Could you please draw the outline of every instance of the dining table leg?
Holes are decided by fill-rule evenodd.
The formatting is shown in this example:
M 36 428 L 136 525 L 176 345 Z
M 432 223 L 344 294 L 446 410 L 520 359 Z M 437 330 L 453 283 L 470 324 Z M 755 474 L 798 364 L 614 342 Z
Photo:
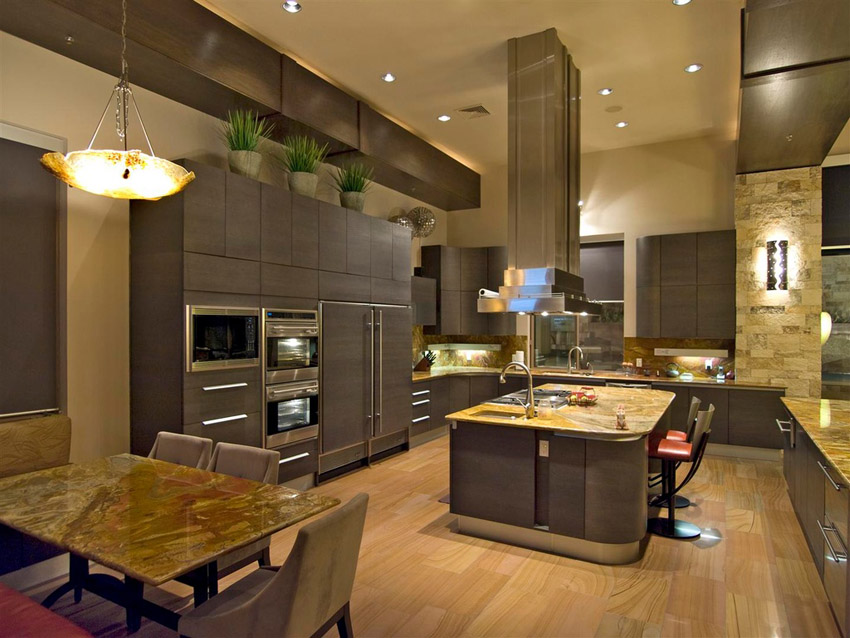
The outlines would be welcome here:
M 209 597 L 217 596 L 218 592 L 218 574 L 217 561 L 213 561 L 207 565 L 207 577 Z
M 142 616 L 141 612 L 143 604 L 144 583 L 134 578 L 125 575 L 124 580 L 125 584 L 126 608 L 126 620 L 129 633 L 134 633 L 140 629 Z
M 74 602 L 78 604 L 81 600 L 85 582 L 89 574 L 89 560 L 81 557 L 74 554 L 70 554 L 70 568 L 69 573 L 70 581 L 73 586 L 74 596 Z

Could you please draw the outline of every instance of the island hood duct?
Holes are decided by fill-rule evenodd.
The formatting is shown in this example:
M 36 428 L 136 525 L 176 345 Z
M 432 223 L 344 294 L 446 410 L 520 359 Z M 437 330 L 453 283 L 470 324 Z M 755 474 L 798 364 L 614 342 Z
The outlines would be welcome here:
M 601 305 L 588 301 L 579 272 L 579 163 L 580 73 L 553 28 L 543 32 L 508 40 L 508 124 L 509 128 L 508 223 L 508 269 L 504 271 L 504 285 L 500 286 L 498 296 L 483 290 L 478 299 L 478 312 L 567 313 L 601 314 Z

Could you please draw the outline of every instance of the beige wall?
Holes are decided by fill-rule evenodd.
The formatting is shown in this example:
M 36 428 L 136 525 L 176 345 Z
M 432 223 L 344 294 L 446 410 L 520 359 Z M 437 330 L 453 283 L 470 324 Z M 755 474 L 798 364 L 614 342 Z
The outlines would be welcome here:
M 67 268 L 68 412 L 73 422 L 72 461 L 79 461 L 129 450 L 129 228 L 127 203 L 68 189 Z M 87 143 L 117 79 L 108 75 L 4 33 L 0 32 L 0 121 L 67 139 L 68 150 L 83 148 Z M 133 89 L 157 155 L 170 158 L 187 157 L 224 168 L 225 150 L 218 134 L 219 123 L 215 118 L 140 88 Z M 422 203 L 377 185 L 367 198 L 367 214 L 385 217 L 399 207 L 406 210 Z M 438 226 L 433 236 L 425 240 L 445 244 L 447 231 L 445 212 L 437 210 Z M 104 146 L 117 143 L 109 116 L 97 141 Z M 319 196 L 335 202 L 335 193 L 324 187 Z M 141 143 L 131 127 L 131 142 Z
M 646 235 L 726 229 L 734 228 L 735 142 L 706 137 L 689 139 L 592 153 L 582 155 L 581 179 L 584 204 L 581 219 L 581 235 L 622 235 L 624 240 L 625 276 L 625 336 L 635 336 L 635 238 Z M 472 211 L 449 212 L 448 244 L 464 246 L 503 245 L 507 242 L 507 166 L 482 175 L 482 209 Z

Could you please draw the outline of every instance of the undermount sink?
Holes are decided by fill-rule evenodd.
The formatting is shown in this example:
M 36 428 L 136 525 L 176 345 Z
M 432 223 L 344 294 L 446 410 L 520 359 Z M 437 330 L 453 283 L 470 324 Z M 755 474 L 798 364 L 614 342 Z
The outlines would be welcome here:
M 493 419 L 514 420 L 524 420 L 525 418 L 524 414 L 497 410 L 487 409 L 483 409 L 475 412 L 470 416 Z

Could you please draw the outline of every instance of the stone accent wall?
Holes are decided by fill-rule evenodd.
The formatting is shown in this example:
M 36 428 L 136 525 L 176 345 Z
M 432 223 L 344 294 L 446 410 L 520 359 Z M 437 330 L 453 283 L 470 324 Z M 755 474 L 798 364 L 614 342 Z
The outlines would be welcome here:
M 788 396 L 821 398 L 821 380 L 820 312 L 822 304 L 821 216 L 821 167 L 810 167 L 737 176 L 735 196 L 735 220 L 737 243 L 736 300 L 737 313 L 736 344 L 736 379 L 786 387 Z M 767 265 L 766 240 L 788 239 L 788 291 L 767 291 L 766 286 Z

